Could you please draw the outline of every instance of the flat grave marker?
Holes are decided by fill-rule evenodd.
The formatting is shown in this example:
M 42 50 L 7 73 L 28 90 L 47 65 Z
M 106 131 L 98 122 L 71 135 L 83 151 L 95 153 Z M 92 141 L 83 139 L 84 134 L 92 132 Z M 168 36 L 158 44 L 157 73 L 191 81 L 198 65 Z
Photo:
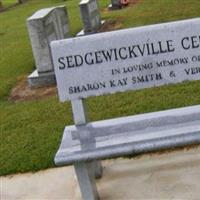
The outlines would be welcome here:
M 122 2 L 121 4 L 120 0 L 111 0 L 111 4 L 107 7 L 111 10 L 115 10 L 123 8 L 122 7 Z

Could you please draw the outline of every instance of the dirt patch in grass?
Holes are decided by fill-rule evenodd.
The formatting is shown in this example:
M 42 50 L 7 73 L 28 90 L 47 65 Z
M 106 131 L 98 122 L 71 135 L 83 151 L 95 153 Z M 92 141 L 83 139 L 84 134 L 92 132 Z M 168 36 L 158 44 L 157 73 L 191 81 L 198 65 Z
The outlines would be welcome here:
M 109 20 L 104 23 L 98 32 L 105 32 L 115 30 L 121 29 L 122 28 L 122 24 L 120 19 L 118 20 Z
M 0 8 L 0 13 L 6 11 L 19 5 L 22 5 L 19 3 L 15 3 L 7 7 L 4 7 Z
M 25 2 L 25 0 L 21 3 L 17 2 L 12 4 L 7 7 L 4 7 L 4 3 L 0 9 L 0 13 L 8 10 L 15 7 L 23 4 L 27 2 L 27 0 Z
M 4 32 L 0 32 L 0 36 L 4 36 L 6 34 Z
M 57 93 L 57 91 L 56 86 L 49 86 L 38 88 L 31 88 L 28 86 L 28 82 L 27 82 L 26 78 L 23 78 L 22 80 L 18 82 L 18 83 L 11 91 L 11 93 L 9 97 L 9 100 L 16 102 L 26 101 L 31 100 L 37 100 L 49 97 L 49 96 L 56 95 Z

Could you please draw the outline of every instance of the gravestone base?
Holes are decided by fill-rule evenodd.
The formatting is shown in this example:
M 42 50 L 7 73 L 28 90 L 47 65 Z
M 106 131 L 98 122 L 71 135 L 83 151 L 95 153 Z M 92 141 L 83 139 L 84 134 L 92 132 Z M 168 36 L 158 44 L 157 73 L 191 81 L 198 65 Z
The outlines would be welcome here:
M 122 6 L 117 6 L 110 4 L 108 7 L 109 10 L 115 10 L 122 9 Z
M 55 74 L 54 72 L 38 73 L 38 72 L 36 69 L 34 72 L 27 77 L 29 86 L 33 88 L 45 86 L 54 85 L 56 84 Z
M 83 30 L 82 30 L 76 34 L 76 37 L 87 35 L 94 34 L 98 32 L 96 31 L 90 32 L 86 32 Z M 102 20 L 101 23 L 101 27 L 105 22 L 105 20 Z

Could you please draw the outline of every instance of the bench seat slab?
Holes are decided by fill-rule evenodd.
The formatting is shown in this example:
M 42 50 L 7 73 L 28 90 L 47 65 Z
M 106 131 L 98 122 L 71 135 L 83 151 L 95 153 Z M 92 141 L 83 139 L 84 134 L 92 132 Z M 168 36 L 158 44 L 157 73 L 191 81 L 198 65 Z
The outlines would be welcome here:
M 64 132 L 60 147 L 55 157 L 55 164 L 59 166 L 65 165 L 69 165 L 80 162 L 85 162 L 100 159 L 112 158 L 129 155 L 136 155 L 150 151 L 158 150 L 177 146 L 181 146 L 193 144 L 200 144 L 200 105 L 196 106 L 193 106 L 156 112 L 132 116 L 100 121 L 89 123 L 83 126 L 66 126 Z M 88 142 L 92 141 L 96 142 L 96 147 L 91 149 L 91 143 L 88 149 L 81 150 L 80 138 L 80 134 L 93 136 L 94 140 L 89 139 Z M 85 141 L 87 147 L 87 138 Z

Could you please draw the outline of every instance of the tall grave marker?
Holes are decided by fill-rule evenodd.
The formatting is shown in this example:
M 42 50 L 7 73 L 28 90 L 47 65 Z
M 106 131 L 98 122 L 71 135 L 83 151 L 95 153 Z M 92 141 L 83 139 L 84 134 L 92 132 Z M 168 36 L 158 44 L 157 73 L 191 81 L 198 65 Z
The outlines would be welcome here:
M 81 0 L 81 2 L 79 4 L 81 16 L 82 21 L 83 25 L 83 30 L 76 35 L 78 36 L 85 35 L 95 33 L 98 31 L 104 22 L 105 21 L 101 21 L 101 17 L 99 9 L 99 6 L 97 0 Z
M 46 8 L 38 11 L 31 16 L 27 20 L 27 25 L 31 43 L 34 57 L 36 66 L 36 70 L 32 74 L 28 76 L 28 81 L 30 86 L 33 87 L 41 86 L 50 84 L 55 83 L 55 75 L 51 57 L 50 50 L 50 42 L 54 40 L 64 39 L 69 37 L 69 24 L 67 12 L 65 6 L 60 6 L 58 7 Z

